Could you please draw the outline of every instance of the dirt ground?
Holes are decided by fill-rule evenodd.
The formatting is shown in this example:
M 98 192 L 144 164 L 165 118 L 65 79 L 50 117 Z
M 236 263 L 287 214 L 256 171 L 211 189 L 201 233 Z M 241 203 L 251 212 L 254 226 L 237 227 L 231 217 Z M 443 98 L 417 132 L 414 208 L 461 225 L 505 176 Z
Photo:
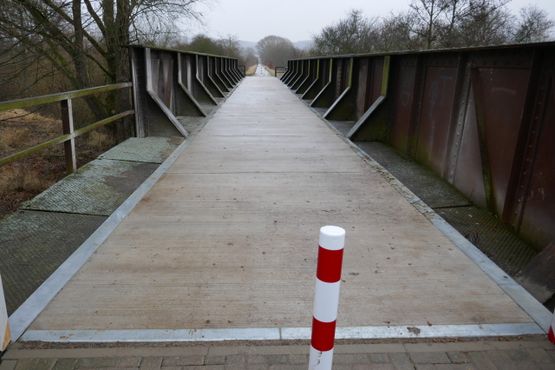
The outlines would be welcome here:
M 62 143 L 34 155 L 0 167 L 0 219 L 13 212 L 19 207 L 21 203 L 33 197 L 47 188 L 66 175 L 63 147 Z M 0 158 L 4 157 L 26 148 L 33 146 L 62 134 L 61 121 L 38 113 L 29 112 L 21 109 L 16 109 L 0 113 Z M 99 154 L 115 144 L 115 142 L 105 130 L 99 129 L 76 140 L 79 164 L 81 166 L 93 159 Z

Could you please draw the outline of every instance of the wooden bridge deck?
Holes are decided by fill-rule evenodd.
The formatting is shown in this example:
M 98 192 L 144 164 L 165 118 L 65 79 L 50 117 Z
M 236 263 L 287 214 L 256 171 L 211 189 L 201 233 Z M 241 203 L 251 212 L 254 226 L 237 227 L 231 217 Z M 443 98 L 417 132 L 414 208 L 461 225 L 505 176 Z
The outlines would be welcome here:
M 338 327 L 378 326 L 422 326 L 480 324 L 530 324 L 534 321 L 474 263 L 396 190 L 386 179 L 275 78 L 253 78 L 245 79 L 153 188 L 32 324 L 32 331 L 54 331 L 145 329 L 270 328 L 310 327 L 318 230 L 324 224 L 338 224 L 347 230 L 343 279 Z

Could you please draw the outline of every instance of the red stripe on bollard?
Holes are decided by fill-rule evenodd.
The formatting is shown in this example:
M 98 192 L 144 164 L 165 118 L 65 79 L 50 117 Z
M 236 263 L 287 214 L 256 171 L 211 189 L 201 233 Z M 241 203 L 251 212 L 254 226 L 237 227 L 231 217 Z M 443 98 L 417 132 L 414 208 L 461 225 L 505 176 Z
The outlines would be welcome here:
M 324 282 L 330 283 L 334 283 L 339 281 L 341 277 L 342 264 L 343 254 L 343 249 L 337 250 L 331 250 L 324 248 L 320 246 L 318 251 L 317 272 L 316 274 L 318 279 Z
M 336 321 L 326 323 L 313 318 L 312 327 L 312 331 L 311 344 L 313 348 L 317 350 L 322 352 L 331 350 L 334 346 L 334 341 L 336 325 Z

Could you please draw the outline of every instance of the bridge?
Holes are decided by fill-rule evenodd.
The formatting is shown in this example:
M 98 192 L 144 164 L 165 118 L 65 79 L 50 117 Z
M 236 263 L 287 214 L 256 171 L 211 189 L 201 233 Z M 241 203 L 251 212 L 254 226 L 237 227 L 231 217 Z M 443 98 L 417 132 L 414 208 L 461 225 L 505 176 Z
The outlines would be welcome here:
M 282 80 L 272 77 L 244 77 L 236 59 L 173 50 L 131 47 L 132 81 L 116 86 L 1 103 L 0 110 L 57 102 L 65 106 L 64 135 L 47 145 L 64 143 L 69 176 L 22 207 L 21 213 L 1 221 L 20 233 L 14 223 L 29 225 L 29 219 L 64 215 L 69 235 L 75 221 L 82 239 L 71 237 L 75 248 L 53 259 L 54 267 L 41 273 L 26 288 L 30 294 L 16 299 L 8 294 L 12 339 L 20 343 L 109 343 L 253 341 L 282 343 L 310 338 L 317 233 L 320 226 L 333 223 L 346 228 L 347 234 L 337 337 L 343 340 L 510 338 L 545 335 L 553 315 L 538 300 L 440 215 L 442 210 L 477 204 L 498 214 L 503 222 L 516 226 L 511 238 L 522 238 L 550 253 L 549 244 L 553 239 L 552 175 L 546 155 L 552 152 L 554 43 L 507 47 L 314 58 L 290 61 Z M 421 199 L 372 155 L 373 141 L 388 144 L 427 166 L 459 191 Z M 132 108 L 79 130 L 72 126 L 71 100 L 82 95 L 131 88 Z M 73 140 L 83 132 L 107 124 L 115 124 L 132 116 L 136 135 L 79 170 Z M 29 250 L 25 264 L 39 264 L 48 249 L 33 257 L 39 239 L 53 232 L 48 225 L 39 227 L 31 244 L 6 235 L 7 226 L 2 227 L 3 257 L 20 247 Z M 106 198 L 88 190 L 88 181 L 104 182 L 111 176 Z M 546 286 L 541 263 L 532 261 L 535 273 L 528 277 L 536 285 Z M 16 281 L 22 273 L 0 263 L 3 281 Z M 39 145 L 1 160 L 2 165 L 45 148 Z M 65 236 L 60 236 L 48 245 L 63 245 Z M 96 180 L 90 174 L 111 170 Z M 539 200 L 536 195 L 540 186 L 545 189 Z

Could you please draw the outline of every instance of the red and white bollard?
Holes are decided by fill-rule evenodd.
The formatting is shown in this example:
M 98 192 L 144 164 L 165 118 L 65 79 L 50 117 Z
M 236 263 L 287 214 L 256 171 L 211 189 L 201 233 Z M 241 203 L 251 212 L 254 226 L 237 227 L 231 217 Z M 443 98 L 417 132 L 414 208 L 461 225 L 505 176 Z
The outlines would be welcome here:
M 324 226 L 320 230 L 315 292 L 309 366 L 309 370 L 331 370 L 332 366 L 334 342 L 339 299 L 343 253 L 345 238 L 345 230 L 336 226 Z
M 548 330 L 548 339 L 549 339 L 551 343 L 555 344 L 555 311 L 550 325 L 550 326 Z

